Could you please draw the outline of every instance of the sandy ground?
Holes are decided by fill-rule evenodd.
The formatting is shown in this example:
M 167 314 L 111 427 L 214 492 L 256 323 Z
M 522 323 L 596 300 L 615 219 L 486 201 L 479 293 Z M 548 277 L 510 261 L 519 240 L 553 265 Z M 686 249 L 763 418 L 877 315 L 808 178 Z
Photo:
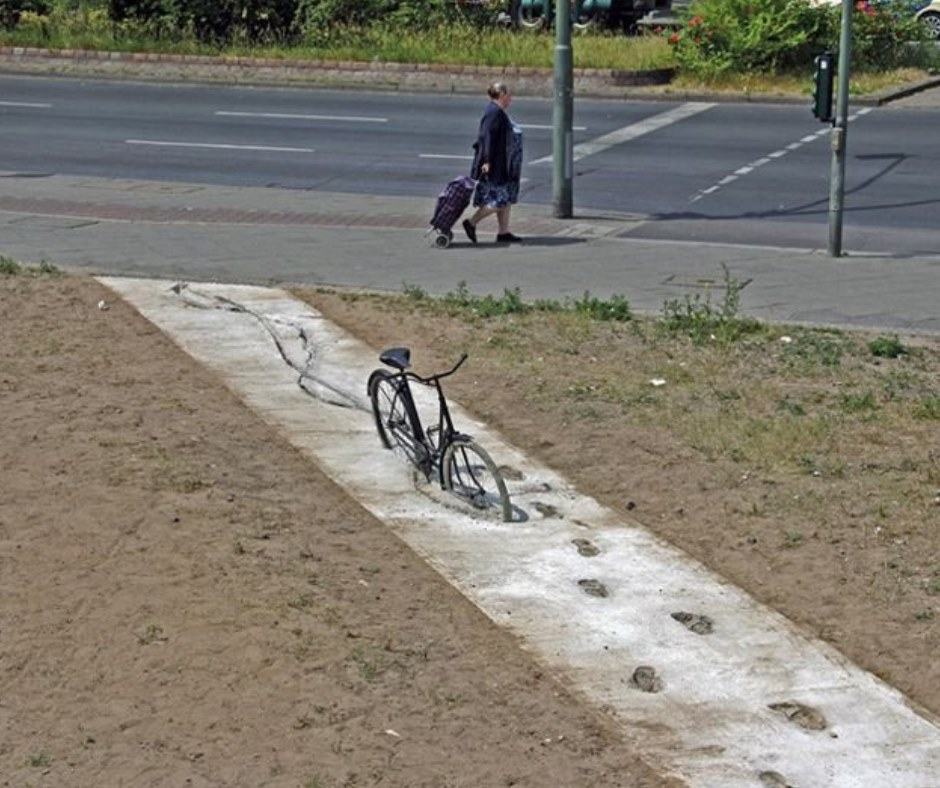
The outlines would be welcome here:
M 447 368 L 461 351 L 470 351 L 470 362 L 447 383 L 447 392 L 512 442 L 574 481 L 579 489 L 655 532 L 895 686 L 917 703 L 940 716 L 940 421 L 893 421 L 888 408 L 858 417 L 836 413 L 842 424 L 814 459 L 823 471 L 762 466 L 759 462 L 708 456 L 655 416 L 646 417 L 640 400 L 626 407 L 572 397 L 571 387 L 638 378 L 648 391 L 647 378 L 680 362 L 703 377 L 684 406 L 707 417 L 718 392 L 712 386 L 766 388 L 770 413 L 779 407 L 776 397 L 838 398 L 854 390 L 825 368 L 811 380 L 781 370 L 767 347 L 742 359 L 740 368 L 727 370 L 721 359 L 667 344 L 657 349 L 630 328 L 574 321 L 512 320 L 474 321 L 416 310 L 405 300 L 306 290 L 299 292 L 330 318 L 374 347 L 407 345 L 419 374 Z M 879 362 L 868 356 L 847 358 L 839 374 L 866 382 L 880 402 L 882 381 L 907 380 L 915 368 L 911 362 Z M 940 394 L 940 342 L 922 337 L 918 374 L 935 395 Z M 729 377 L 721 383 L 708 379 L 710 363 Z
M 203 785 L 252 786 L 675 786 L 643 764 L 606 718 L 560 684 L 312 465 L 242 406 L 225 388 L 110 292 L 88 279 L 3 277 L 0 286 L 0 786 L 100 786 Z

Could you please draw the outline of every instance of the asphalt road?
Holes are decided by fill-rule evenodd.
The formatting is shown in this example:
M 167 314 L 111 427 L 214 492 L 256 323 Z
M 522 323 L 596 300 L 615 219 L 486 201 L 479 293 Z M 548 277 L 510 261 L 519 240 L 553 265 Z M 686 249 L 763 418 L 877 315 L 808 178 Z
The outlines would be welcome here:
M 60 174 L 376 194 L 433 197 L 445 181 L 466 170 L 483 100 L 465 97 L 292 89 L 173 85 L 0 76 L 0 170 L 35 175 Z M 708 106 L 661 102 L 578 100 L 575 108 L 575 144 L 596 143 L 576 163 L 575 198 L 579 214 L 605 210 L 639 214 L 649 220 L 628 231 L 632 237 L 818 248 L 826 233 L 830 152 L 826 128 L 815 122 L 806 106 L 721 103 Z M 844 246 L 854 251 L 908 256 L 940 254 L 940 231 L 935 220 L 940 159 L 940 109 L 919 107 L 864 110 L 850 124 Z M 551 101 L 517 97 L 510 114 L 525 127 L 526 151 L 523 198 L 527 203 L 551 202 L 551 163 L 540 159 L 551 155 Z

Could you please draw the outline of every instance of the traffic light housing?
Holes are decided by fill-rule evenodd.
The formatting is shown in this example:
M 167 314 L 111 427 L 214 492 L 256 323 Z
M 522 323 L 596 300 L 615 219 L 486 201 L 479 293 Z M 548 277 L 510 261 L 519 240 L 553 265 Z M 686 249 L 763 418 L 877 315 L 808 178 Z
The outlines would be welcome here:
M 813 115 L 822 122 L 830 122 L 834 121 L 833 108 L 833 92 L 836 57 L 833 53 L 827 51 L 816 57 L 814 61 L 815 70 L 814 75 L 813 98 Z

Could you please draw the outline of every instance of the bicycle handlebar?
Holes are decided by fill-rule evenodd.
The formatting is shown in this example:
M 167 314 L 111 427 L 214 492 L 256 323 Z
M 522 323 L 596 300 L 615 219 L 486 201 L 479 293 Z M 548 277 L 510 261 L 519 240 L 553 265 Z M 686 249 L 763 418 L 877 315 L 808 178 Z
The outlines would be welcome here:
M 425 385 L 430 385 L 437 380 L 447 377 L 455 373 L 463 364 L 468 359 L 468 354 L 463 353 L 453 368 L 446 372 L 426 377 L 422 377 L 412 372 L 404 373 L 409 377 Z

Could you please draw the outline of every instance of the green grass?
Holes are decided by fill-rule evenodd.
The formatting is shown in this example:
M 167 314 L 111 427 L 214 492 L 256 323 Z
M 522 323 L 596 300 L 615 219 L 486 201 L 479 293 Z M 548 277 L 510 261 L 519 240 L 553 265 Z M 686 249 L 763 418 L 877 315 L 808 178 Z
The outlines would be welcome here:
M 0 255 L 0 276 L 57 277 L 62 275 L 62 271 L 55 266 L 46 261 L 42 261 L 36 266 L 30 266 L 22 264 L 6 256 Z
M 897 336 L 880 336 L 869 342 L 868 347 L 873 356 L 884 358 L 897 358 L 908 353 L 908 349 L 904 346 Z
M 628 301 L 624 296 L 615 294 L 608 299 L 597 298 L 586 291 L 580 299 L 569 298 L 562 301 L 551 299 L 543 299 L 530 302 L 523 301 L 520 288 L 505 289 L 502 295 L 476 295 L 469 290 L 465 281 L 460 281 L 455 289 L 438 299 L 431 298 L 423 288 L 405 283 L 402 288 L 406 297 L 430 309 L 435 309 L 451 316 L 465 316 L 486 319 L 507 315 L 518 315 L 540 312 L 569 313 L 593 320 L 623 322 L 633 319 Z
M 368 27 L 337 28 L 322 32 L 317 42 L 263 45 L 236 43 L 221 46 L 200 43 L 193 38 L 176 34 L 159 38 L 143 35 L 132 27 L 112 24 L 101 13 L 94 13 L 85 21 L 77 15 L 46 17 L 27 14 L 14 31 L 0 31 L 0 43 L 5 45 L 42 47 L 56 49 L 83 49 L 121 51 L 144 51 L 177 54 L 239 56 L 285 59 L 309 59 L 452 64 L 552 68 L 555 40 L 549 33 L 531 34 L 497 29 L 483 29 L 459 24 L 423 30 Z M 598 33 L 580 36 L 574 49 L 575 67 L 628 70 L 646 70 L 674 66 L 672 50 L 664 38 L 659 36 L 628 37 Z

